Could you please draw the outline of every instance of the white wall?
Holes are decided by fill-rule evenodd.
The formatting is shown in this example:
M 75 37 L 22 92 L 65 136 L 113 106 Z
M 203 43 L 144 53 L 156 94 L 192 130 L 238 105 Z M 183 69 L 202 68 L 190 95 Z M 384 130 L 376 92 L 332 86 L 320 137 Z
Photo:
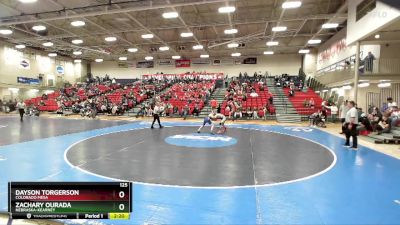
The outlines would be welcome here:
M 80 78 L 83 72 L 85 72 L 86 68 L 85 64 L 82 65 L 78 64 L 74 64 L 72 59 L 63 57 L 51 58 L 47 56 L 47 53 L 30 49 L 17 50 L 13 46 L 3 42 L 0 42 L 0 84 L 19 85 L 17 82 L 17 77 L 38 78 L 39 74 L 44 74 L 44 82 L 46 82 L 48 78 L 54 77 L 56 82 L 63 80 L 74 84 L 76 80 Z M 19 64 L 23 58 L 30 62 L 30 69 L 22 69 Z M 57 75 L 56 68 L 57 65 L 62 65 L 65 71 L 64 75 Z
M 341 61 L 356 54 L 356 46 L 354 45 L 349 46 L 346 38 L 347 30 L 348 29 L 344 28 L 318 48 L 317 70 L 319 70 Z M 380 45 L 361 45 L 360 50 L 362 60 L 366 56 L 368 52 L 372 52 L 376 58 L 380 58 Z
M 348 17 L 347 24 L 348 28 L 347 33 L 347 44 L 353 44 L 357 41 L 362 39 L 376 32 L 380 29 L 394 21 L 400 17 L 400 12 L 399 8 L 396 8 L 384 3 L 384 2 L 389 0 L 380 0 L 376 2 L 376 8 L 370 12 L 358 21 L 356 21 L 356 11 L 357 5 L 364 0 L 352 0 L 348 2 Z M 396 0 L 390 0 L 393 2 Z
M 310 77 L 314 77 L 316 75 L 317 65 L 317 59 L 318 57 L 317 53 L 312 52 L 308 54 L 306 54 L 304 55 L 303 62 L 303 70 L 306 75 Z
M 81 77 L 87 75 L 87 63 L 77 64 L 73 63 L 73 59 L 65 57 L 49 58 L 47 52 L 39 51 L 28 48 L 20 50 L 15 49 L 14 46 L 4 42 L 0 42 L 0 98 L 4 97 L 8 99 L 13 98 L 20 98 L 24 99 L 38 96 L 42 94 L 46 85 L 48 84 L 47 80 L 54 77 L 54 85 L 58 82 L 67 82 L 74 83 L 81 80 Z M 17 83 L 17 77 L 38 78 L 39 74 L 44 74 L 43 81 L 43 86 L 35 85 L 30 85 Z M 22 59 L 28 60 L 30 64 L 30 69 L 25 69 L 19 66 Z M 62 65 L 65 71 L 64 75 L 57 75 L 56 66 L 58 65 Z M 19 88 L 19 91 L 14 93 L 9 90 L 10 86 L 12 88 Z M 39 89 L 43 89 L 40 91 L 36 91 Z
M 157 60 L 155 63 L 155 68 L 149 68 L 145 69 L 137 68 L 118 68 L 118 62 L 110 61 L 99 63 L 92 62 L 91 67 L 91 71 L 94 76 L 103 76 L 106 74 L 110 75 L 111 77 L 128 79 L 140 77 L 144 74 L 154 74 L 158 72 L 169 73 L 182 73 L 194 71 L 221 72 L 230 76 L 237 76 L 241 72 L 246 72 L 249 74 L 259 71 L 265 72 L 266 71 L 273 75 L 279 75 L 283 73 L 287 73 L 293 75 L 297 75 L 301 65 L 301 55 L 297 54 L 293 54 L 289 55 L 280 55 L 262 56 L 258 57 L 258 61 L 257 64 L 248 64 L 234 65 L 233 63 L 229 65 L 193 65 L 189 68 L 175 68 L 175 66 L 163 66 L 157 65 Z

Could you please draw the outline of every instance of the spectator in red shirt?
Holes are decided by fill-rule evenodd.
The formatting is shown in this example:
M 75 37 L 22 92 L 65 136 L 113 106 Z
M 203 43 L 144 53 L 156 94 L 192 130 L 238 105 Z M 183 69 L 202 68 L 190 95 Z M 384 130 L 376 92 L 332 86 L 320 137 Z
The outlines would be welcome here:
M 218 107 L 218 103 L 217 100 L 213 99 L 210 101 L 210 104 L 212 108 L 212 109 L 216 109 Z

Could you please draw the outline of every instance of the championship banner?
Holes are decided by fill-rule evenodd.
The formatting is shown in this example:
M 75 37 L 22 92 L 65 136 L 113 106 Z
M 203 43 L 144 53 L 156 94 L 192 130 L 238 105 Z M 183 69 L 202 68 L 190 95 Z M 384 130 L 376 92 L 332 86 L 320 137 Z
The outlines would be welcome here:
M 128 64 L 125 62 L 118 62 L 118 67 L 121 68 L 128 68 Z
M 60 75 L 64 75 L 65 71 L 64 67 L 62 65 L 58 65 L 57 67 L 56 65 L 56 72 Z
M 175 60 L 175 64 L 176 68 L 186 68 L 191 66 L 191 61 L 188 59 L 183 59 L 179 60 Z
M 151 79 L 161 80 L 166 79 L 170 80 L 175 79 L 192 79 L 211 80 L 219 80 L 224 79 L 224 73 L 189 73 L 187 74 L 148 74 L 142 75 L 142 78 L 146 80 Z
M 158 65 L 163 66 L 171 66 L 173 65 L 173 61 L 170 59 L 162 59 L 158 61 Z
M 213 65 L 231 65 L 233 64 L 233 60 L 231 59 L 214 59 L 213 61 Z
M 28 59 L 21 59 L 20 63 L 19 64 L 19 68 L 29 70 L 30 68 L 30 60 Z
M 25 84 L 34 85 L 38 85 L 40 84 L 40 80 L 36 78 L 19 77 L 18 77 L 17 78 L 17 83 Z
M 257 64 L 257 58 L 255 57 L 251 57 L 243 59 L 243 64 Z
M 198 59 L 194 59 L 192 60 L 192 64 L 201 65 L 209 65 L 211 63 L 209 59 L 205 59 L 199 58 Z
M 154 61 L 138 61 L 136 64 L 136 68 L 154 68 Z

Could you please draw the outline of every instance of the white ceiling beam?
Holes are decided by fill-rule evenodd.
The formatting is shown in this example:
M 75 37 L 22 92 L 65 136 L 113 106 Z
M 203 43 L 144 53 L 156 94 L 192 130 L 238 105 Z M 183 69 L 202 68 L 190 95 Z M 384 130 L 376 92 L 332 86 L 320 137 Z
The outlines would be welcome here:
M 106 32 L 93 32 L 88 35 L 86 34 L 72 35 L 64 34 L 56 35 L 52 35 L 44 37 L 24 38 L 16 39 L 22 42 L 24 41 L 41 40 L 47 40 L 67 38 L 82 37 L 82 38 L 86 37 L 90 37 L 110 34 L 110 31 L 112 34 L 127 33 L 138 32 L 142 32 L 147 30 L 163 30 L 180 29 L 184 29 L 186 26 L 173 26 L 169 27 L 146 27 L 146 29 L 134 29 L 114 30 L 110 30 Z M 311 15 L 303 17 L 293 18 L 286 18 L 281 21 L 285 22 L 300 21 L 308 20 L 312 20 L 329 19 L 336 14 L 319 14 L 317 15 Z M 234 26 L 235 25 L 259 24 L 268 23 L 272 23 L 278 21 L 278 19 L 272 19 L 268 20 L 264 20 L 242 21 L 233 21 Z M 191 29 L 201 27 L 211 27 L 228 26 L 228 23 L 212 23 L 208 24 L 196 24 L 186 25 Z
M 348 0 L 345 0 L 345 1 L 340 7 L 337 11 L 326 23 L 328 23 L 337 22 L 334 20 L 337 20 L 339 15 L 343 13 L 347 10 L 348 6 Z M 315 38 L 323 31 L 322 27 L 309 39 L 313 39 Z M 306 44 L 302 47 L 304 48 L 308 46 L 308 45 L 307 41 Z
M 104 15 L 117 14 L 122 13 L 137 12 L 141 11 L 161 9 L 173 7 L 179 7 L 197 5 L 210 4 L 223 2 L 228 1 L 237 1 L 235 0 L 204 0 L 200 1 L 188 2 L 168 4 L 158 5 L 151 4 L 147 6 L 128 7 L 124 8 L 110 9 L 104 9 L 100 11 L 88 12 L 73 14 L 69 14 L 67 13 L 64 15 L 52 16 L 45 18 L 23 19 L 18 19 L 22 16 L 16 16 L 14 21 L 4 22 L 0 22 L 0 26 L 8 26 L 27 23 L 36 23 L 52 21 L 58 20 L 73 19 L 86 17 L 90 17 Z M 67 12 L 71 10 L 66 9 L 66 13 Z

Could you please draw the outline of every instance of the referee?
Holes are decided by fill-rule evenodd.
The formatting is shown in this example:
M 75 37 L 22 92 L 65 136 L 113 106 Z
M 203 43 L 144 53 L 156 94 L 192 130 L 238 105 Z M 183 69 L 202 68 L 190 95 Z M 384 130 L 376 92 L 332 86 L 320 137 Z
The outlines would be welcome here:
M 18 109 L 20 116 L 20 121 L 23 122 L 23 117 L 25 112 L 26 104 L 22 101 L 24 100 L 19 100 L 21 101 L 17 103 L 16 108 Z
M 156 121 L 156 119 L 159 125 L 159 128 L 163 128 L 163 127 L 160 122 L 160 118 L 159 114 L 163 111 L 162 110 L 160 106 L 160 104 L 161 103 L 157 102 L 154 108 L 153 113 L 153 119 L 154 117 L 151 127 L 152 130 L 154 128 L 154 124 Z

